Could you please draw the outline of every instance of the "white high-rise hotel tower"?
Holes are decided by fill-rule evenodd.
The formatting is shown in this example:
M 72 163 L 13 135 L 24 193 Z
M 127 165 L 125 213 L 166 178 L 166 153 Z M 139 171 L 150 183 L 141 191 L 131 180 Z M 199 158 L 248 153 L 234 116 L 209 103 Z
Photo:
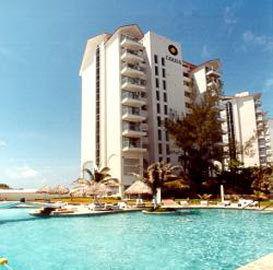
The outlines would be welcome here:
M 99 167 L 106 166 L 111 167 L 111 175 L 121 180 L 124 185 L 129 185 L 133 179 L 131 173 L 142 173 L 143 168 L 152 162 L 162 160 L 174 163 L 178 161 L 176 153 L 170 151 L 171 143 L 169 137 L 164 128 L 164 120 L 170 115 L 180 115 L 185 112 L 185 106 L 183 82 L 182 56 L 180 44 L 151 32 L 148 32 L 144 35 L 137 25 L 120 26 L 113 34 L 104 33 L 88 40 L 84 54 L 80 71 L 80 75 L 82 79 L 82 130 L 81 153 L 81 168 L 93 164 Z

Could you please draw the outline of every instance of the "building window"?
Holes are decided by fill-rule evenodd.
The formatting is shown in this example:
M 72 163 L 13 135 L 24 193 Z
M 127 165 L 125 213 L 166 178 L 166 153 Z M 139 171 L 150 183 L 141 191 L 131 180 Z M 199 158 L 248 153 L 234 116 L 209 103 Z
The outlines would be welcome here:
M 156 87 L 159 88 L 159 80 L 160 79 L 156 78 Z
M 98 46 L 96 49 L 96 164 L 99 165 L 100 163 L 100 49 Z
M 167 81 L 163 80 L 163 89 L 166 90 L 166 82 Z
M 155 75 L 158 76 L 158 66 L 155 66 Z
M 191 93 L 186 91 L 185 90 L 184 94 L 186 97 L 190 97 Z
M 189 73 L 185 72 L 183 72 L 183 76 L 189 78 Z
M 167 105 L 164 105 L 164 114 L 167 115 L 168 114 L 168 110 Z
M 155 53 L 154 57 L 154 61 L 157 65 L 158 63 L 158 57 Z
M 159 162 L 162 162 L 163 160 L 162 156 L 159 157 Z
M 162 126 L 161 125 L 161 119 L 159 115 L 157 118 L 158 127 Z
M 166 76 L 164 67 L 162 70 L 162 75 L 164 79 Z
M 158 150 L 159 154 L 162 154 L 162 144 L 160 142 L 158 145 Z
M 156 91 L 156 98 L 159 102 L 160 98 L 160 94 L 159 91 Z
M 159 128 L 158 131 L 158 140 L 162 140 L 162 132 Z
M 186 104 L 186 108 L 190 108 L 190 103 L 187 103 L 186 101 L 185 106 Z
M 170 155 L 170 148 L 168 144 L 166 146 L 166 155 Z
M 170 158 L 168 156 L 166 160 L 168 164 L 169 162 L 170 164 Z
M 167 93 L 165 91 L 163 94 L 164 98 L 164 102 L 167 102 Z
M 160 113 L 160 105 L 161 104 L 157 103 L 157 113 Z
M 161 60 L 162 66 L 165 66 L 165 60 L 162 56 Z
M 165 133 L 166 140 L 168 143 L 169 139 L 169 134 L 167 130 Z

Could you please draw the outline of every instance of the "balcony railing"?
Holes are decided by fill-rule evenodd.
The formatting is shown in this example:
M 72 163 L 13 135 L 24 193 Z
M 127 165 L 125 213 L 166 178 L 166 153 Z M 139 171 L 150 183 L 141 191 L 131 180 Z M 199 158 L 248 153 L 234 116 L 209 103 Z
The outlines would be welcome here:
M 141 86 L 145 86 L 145 81 L 140 79 L 136 79 L 127 77 L 123 77 L 122 80 L 122 84 L 127 82 L 128 83 L 137 85 Z
M 122 49 L 122 54 L 126 53 L 134 55 L 139 57 L 143 57 L 143 52 L 139 50 L 124 49 Z
M 123 68 L 127 68 L 142 72 L 145 72 L 145 68 L 141 67 L 140 66 L 127 63 L 128 64 L 123 64 L 122 66 L 122 70 Z
M 136 141 L 126 140 L 128 141 L 123 141 L 123 148 L 127 147 L 130 148 L 142 148 L 141 145 L 140 141 Z
M 139 108 L 129 107 L 124 107 L 126 108 L 122 108 L 122 111 L 123 115 L 126 114 L 128 114 L 140 116 L 140 110 Z
M 141 100 L 141 96 L 139 94 L 131 92 L 123 92 L 122 94 L 122 98 L 125 99 L 125 98 L 132 99 Z
M 141 132 L 142 131 L 140 127 L 140 125 L 126 124 L 123 125 L 123 130 L 130 130 L 138 132 Z

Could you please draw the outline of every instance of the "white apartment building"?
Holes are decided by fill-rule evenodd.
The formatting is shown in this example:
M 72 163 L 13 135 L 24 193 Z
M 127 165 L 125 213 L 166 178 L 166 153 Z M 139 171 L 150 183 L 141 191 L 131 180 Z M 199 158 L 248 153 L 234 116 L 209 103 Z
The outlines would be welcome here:
M 226 109 L 221 112 L 221 116 L 227 120 L 223 124 L 223 128 L 226 132 L 223 136 L 223 142 L 226 143 L 225 150 L 227 154 L 226 164 L 231 158 L 235 159 L 236 158 L 243 163 L 245 167 L 265 165 L 270 161 L 270 157 L 269 144 L 270 142 L 268 130 L 268 125 L 265 113 L 262 111 L 261 104 L 261 94 L 251 94 L 248 92 L 243 92 L 230 96 L 223 96 L 223 103 Z
M 82 81 L 82 119 L 81 142 L 81 168 L 96 166 L 100 167 L 110 166 L 112 177 L 120 179 L 125 186 L 130 185 L 133 179 L 132 173 L 142 173 L 144 167 L 155 161 L 164 161 L 176 163 L 178 159 L 176 154 L 170 151 L 170 139 L 164 128 L 164 121 L 170 116 L 180 115 L 185 112 L 185 106 L 182 70 L 182 53 L 180 44 L 151 32 L 144 34 L 137 25 L 129 25 L 120 27 L 112 34 L 105 33 L 88 39 L 80 70 L 80 74 Z
M 268 148 L 268 162 L 272 163 L 273 165 L 273 118 L 269 118 L 271 119 L 268 119 L 268 135 L 270 142 L 270 146 Z

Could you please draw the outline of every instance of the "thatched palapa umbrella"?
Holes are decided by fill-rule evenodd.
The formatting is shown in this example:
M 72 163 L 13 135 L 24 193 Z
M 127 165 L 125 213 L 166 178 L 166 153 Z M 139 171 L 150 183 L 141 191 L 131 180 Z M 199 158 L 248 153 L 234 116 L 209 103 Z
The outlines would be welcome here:
M 152 189 L 146 184 L 142 181 L 140 180 L 136 180 L 124 193 L 127 195 L 152 195 Z

